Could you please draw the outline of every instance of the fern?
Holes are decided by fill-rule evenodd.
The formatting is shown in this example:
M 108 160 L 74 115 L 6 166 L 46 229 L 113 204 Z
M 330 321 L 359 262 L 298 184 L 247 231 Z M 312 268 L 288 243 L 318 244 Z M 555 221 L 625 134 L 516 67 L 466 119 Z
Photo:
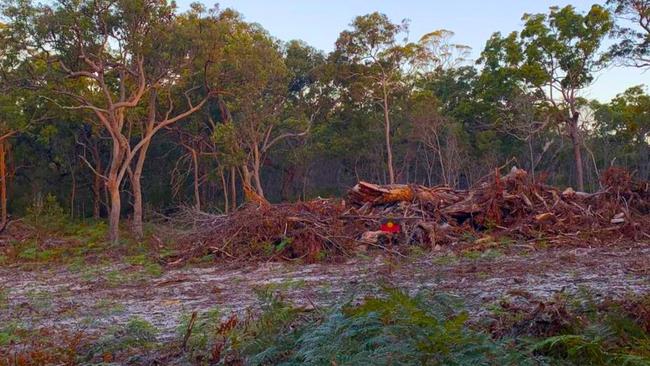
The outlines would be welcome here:
M 494 342 L 490 338 L 469 329 L 466 324 L 467 314 L 458 308 L 457 302 L 448 302 L 449 298 L 435 298 L 425 293 L 413 297 L 394 289 L 386 289 L 386 297 L 369 299 L 359 306 L 343 306 L 335 309 L 321 322 L 303 335 L 298 341 L 299 346 L 288 364 L 319 365 L 415 365 L 419 364 L 434 365 L 519 365 L 526 364 L 525 357 L 502 343 Z
M 646 332 L 633 321 L 615 312 L 604 314 L 592 303 L 581 301 L 577 306 L 584 316 L 571 315 L 576 325 L 558 329 L 571 334 L 559 334 L 540 340 L 493 339 L 488 333 L 467 325 L 468 316 L 459 299 L 448 295 L 433 295 L 423 292 L 413 296 L 393 288 L 385 288 L 380 296 L 367 299 L 357 306 L 348 302 L 322 312 L 305 313 L 286 304 L 271 287 L 258 290 L 262 311 L 255 316 L 250 315 L 225 332 L 221 326 L 206 325 L 197 321 L 198 329 L 212 329 L 204 346 L 205 355 L 202 359 L 214 364 L 279 365 L 498 365 L 627 365 L 632 366 L 649 365 L 650 341 Z M 215 345 L 219 347 L 218 359 L 211 359 L 208 353 Z

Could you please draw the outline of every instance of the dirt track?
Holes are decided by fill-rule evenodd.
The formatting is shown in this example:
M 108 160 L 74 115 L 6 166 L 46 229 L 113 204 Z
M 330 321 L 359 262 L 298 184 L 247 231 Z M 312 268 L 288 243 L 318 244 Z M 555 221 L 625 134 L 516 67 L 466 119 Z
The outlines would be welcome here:
M 622 296 L 629 293 L 648 293 L 650 289 L 650 242 L 592 248 L 586 247 L 536 250 L 518 249 L 516 254 L 502 255 L 494 251 L 483 252 L 480 258 L 451 255 L 447 253 L 425 254 L 413 259 L 388 260 L 380 255 L 339 264 L 320 264 L 310 265 L 279 263 L 238 266 L 219 265 L 168 270 L 160 277 L 129 283 L 129 265 L 116 265 L 78 272 L 60 269 L 37 269 L 28 271 L 15 268 L 0 267 L 0 281 L 9 300 L 0 315 L 0 322 L 19 321 L 23 327 L 55 326 L 73 330 L 81 329 L 91 332 L 122 323 L 135 316 L 145 319 L 161 330 L 161 337 L 172 337 L 182 314 L 214 308 L 220 308 L 224 314 L 256 306 L 259 302 L 254 289 L 265 288 L 282 292 L 287 300 L 300 306 L 323 306 L 341 298 L 350 299 L 377 292 L 381 284 L 390 284 L 414 291 L 424 289 L 461 295 L 470 308 L 478 310 L 507 296 L 524 298 L 528 301 L 547 298 L 559 291 L 574 292 L 587 288 L 596 296 Z M 106 273 L 112 273 L 115 278 L 111 285 L 106 282 Z

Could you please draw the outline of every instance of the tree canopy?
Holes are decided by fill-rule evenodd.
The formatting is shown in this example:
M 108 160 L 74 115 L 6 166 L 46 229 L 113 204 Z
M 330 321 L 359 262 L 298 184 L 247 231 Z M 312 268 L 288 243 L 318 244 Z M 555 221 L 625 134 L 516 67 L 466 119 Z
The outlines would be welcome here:
M 71 216 L 109 218 L 112 240 L 118 240 L 120 218 L 128 217 L 133 231 L 141 236 L 148 211 L 174 210 L 187 203 L 200 210 L 231 211 L 248 200 L 279 201 L 340 194 L 357 180 L 391 183 L 444 184 L 459 187 L 474 185 L 496 168 L 512 163 L 530 171 L 537 178 L 589 191 L 599 186 L 599 172 L 613 164 L 622 165 L 644 179 L 650 174 L 647 86 L 632 86 L 610 101 L 591 101 L 585 91 L 607 67 L 648 66 L 648 3 L 644 0 L 611 0 L 582 12 L 572 6 L 554 7 L 543 13 L 522 15 L 523 27 L 506 34 L 494 33 L 486 42 L 478 60 L 470 60 L 470 49 L 450 30 L 433 28 L 418 39 L 409 40 L 409 23 L 378 12 L 358 16 L 338 35 L 333 52 L 325 53 L 300 40 L 280 40 L 233 9 L 211 8 L 197 3 L 182 11 L 173 2 L 146 0 L 59 0 L 42 4 L 28 0 L 4 1 L 0 23 L 0 194 L 4 221 L 8 212 L 25 213 L 36 198 L 47 194 L 62 202 Z

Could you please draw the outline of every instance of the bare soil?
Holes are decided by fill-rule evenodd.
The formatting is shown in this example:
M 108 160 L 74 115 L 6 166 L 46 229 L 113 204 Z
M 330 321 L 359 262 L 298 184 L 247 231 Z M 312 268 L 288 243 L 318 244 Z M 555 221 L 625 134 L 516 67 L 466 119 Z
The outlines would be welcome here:
M 382 285 L 396 286 L 414 292 L 424 289 L 461 296 L 474 315 L 479 317 L 489 305 L 507 298 L 518 298 L 522 301 L 544 301 L 559 292 L 574 293 L 585 290 L 597 297 L 622 297 L 632 294 L 646 294 L 650 289 L 650 241 L 609 245 L 551 248 L 512 248 L 479 252 L 469 255 L 460 255 L 444 250 L 405 258 L 389 257 L 379 253 L 337 264 L 264 263 L 260 264 L 217 264 L 166 270 L 161 276 L 134 279 L 129 273 L 134 269 L 125 263 L 91 267 L 83 269 L 0 267 L 0 282 L 6 298 L 0 316 L 0 323 L 17 322 L 28 328 L 50 327 L 94 333 L 136 317 L 147 320 L 159 329 L 161 340 L 174 336 L 181 317 L 192 312 L 218 308 L 226 315 L 256 307 L 260 302 L 255 290 L 263 288 L 281 292 L 285 300 L 302 307 L 320 307 L 344 300 L 352 301 L 377 293 Z

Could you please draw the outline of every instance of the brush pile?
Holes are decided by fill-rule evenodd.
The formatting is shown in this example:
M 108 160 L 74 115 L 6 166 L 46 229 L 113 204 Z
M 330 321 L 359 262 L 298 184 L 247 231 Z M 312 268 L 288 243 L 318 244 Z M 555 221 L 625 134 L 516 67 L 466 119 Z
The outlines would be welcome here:
M 231 259 L 282 259 L 286 260 L 301 259 L 311 263 L 336 255 L 347 256 L 355 247 L 356 232 L 364 229 L 339 218 L 346 212 L 345 201 L 318 199 L 307 202 L 289 203 L 270 205 L 248 204 L 231 214 L 217 215 L 194 211 L 187 214 L 181 221 L 188 223 L 190 217 L 192 230 L 181 242 L 189 247 L 184 254 L 184 258 L 195 258 L 207 255 Z
M 357 211 L 363 215 L 378 216 L 392 215 L 403 222 L 402 228 L 408 242 L 418 241 L 433 244 L 440 244 L 456 241 L 469 232 L 480 235 L 487 232 L 497 235 L 507 234 L 511 238 L 524 239 L 551 238 L 558 242 L 563 239 L 602 240 L 611 240 L 624 237 L 635 240 L 650 238 L 650 183 L 633 181 L 629 173 L 621 169 L 611 168 L 603 173 L 601 191 L 594 193 L 577 192 L 570 188 L 562 190 L 533 181 L 525 170 L 513 168 L 509 174 L 501 178 L 496 171 L 493 177 L 470 190 L 460 191 L 445 187 L 399 186 L 376 186 L 362 181 L 354 187 L 349 196 L 352 203 L 359 207 Z
M 525 170 L 513 168 L 508 175 L 500 176 L 498 172 L 470 190 L 457 190 L 446 186 L 430 187 L 415 185 L 377 185 L 361 181 L 351 189 L 346 200 L 322 199 L 305 202 L 270 205 L 250 204 L 229 215 L 211 215 L 203 213 L 194 217 L 194 229 L 187 241 L 191 244 L 187 254 L 193 257 L 211 254 L 218 257 L 268 259 L 302 259 L 309 262 L 342 257 L 371 246 L 395 252 L 402 244 L 421 245 L 432 248 L 465 241 L 469 238 L 493 238 L 504 235 L 511 239 L 528 241 L 543 240 L 554 243 L 587 241 L 591 244 L 622 239 L 633 240 L 650 239 L 650 182 L 635 181 L 627 171 L 612 167 L 602 175 L 602 190 L 595 193 L 577 192 L 570 188 L 562 190 L 532 180 Z M 388 232 L 380 229 L 387 220 L 400 226 L 398 231 Z

